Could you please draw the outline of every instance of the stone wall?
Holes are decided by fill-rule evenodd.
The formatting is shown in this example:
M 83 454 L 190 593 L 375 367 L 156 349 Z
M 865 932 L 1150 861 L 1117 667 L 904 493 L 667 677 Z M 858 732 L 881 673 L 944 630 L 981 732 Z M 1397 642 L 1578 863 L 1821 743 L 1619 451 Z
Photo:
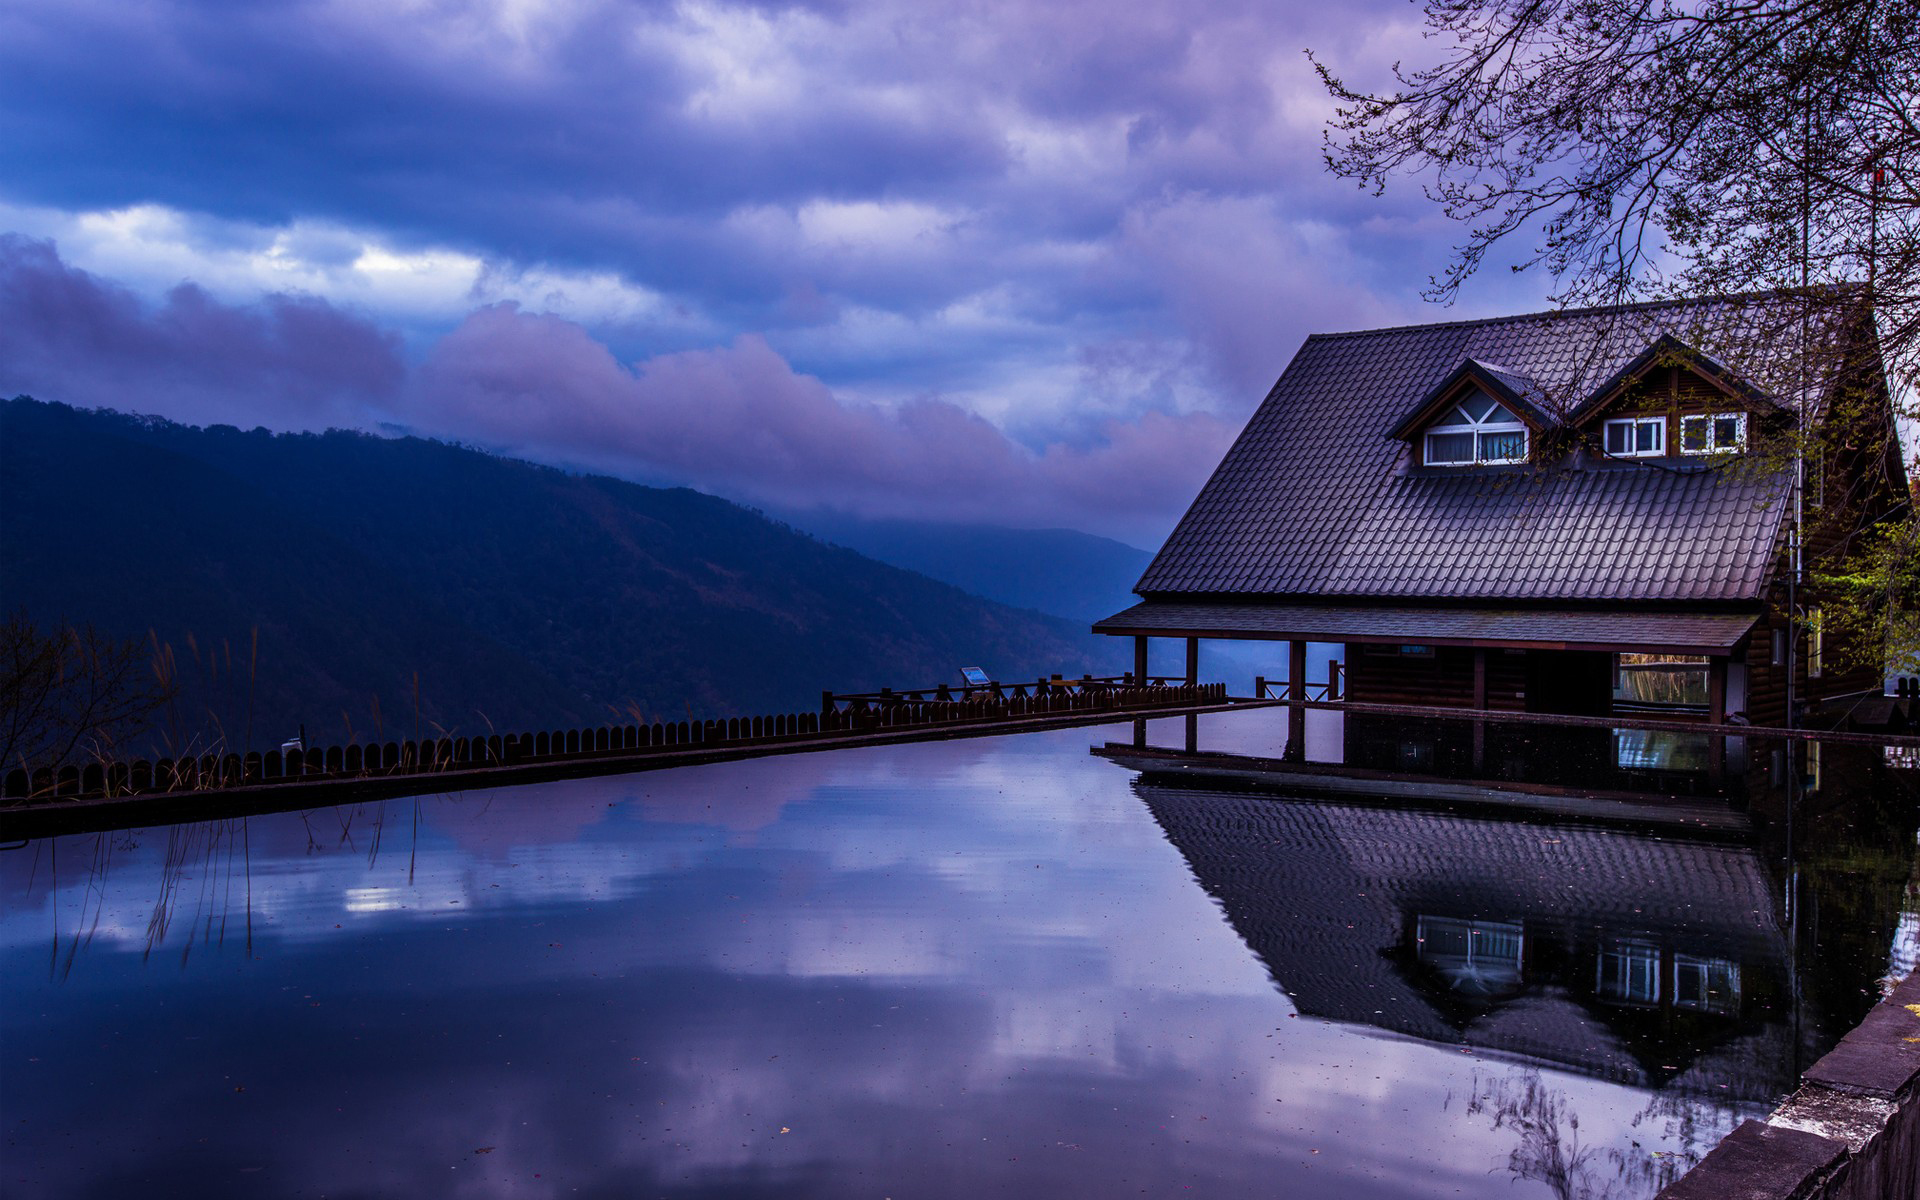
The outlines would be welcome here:
M 1909 977 L 1855 1029 L 1802 1076 L 1802 1086 L 1764 1122 L 1750 1120 L 1733 1131 L 1699 1165 L 1661 1192 L 1657 1200 L 1915 1200 L 1920 1197 L 1920 972 Z

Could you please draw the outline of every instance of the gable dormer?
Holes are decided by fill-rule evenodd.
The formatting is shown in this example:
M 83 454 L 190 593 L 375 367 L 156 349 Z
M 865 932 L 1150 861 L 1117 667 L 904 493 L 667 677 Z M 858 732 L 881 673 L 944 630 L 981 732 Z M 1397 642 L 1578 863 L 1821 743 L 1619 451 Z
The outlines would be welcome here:
M 1388 435 L 1409 442 L 1415 465 L 1452 469 L 1519 464 L 1531 460 L 1537 438 L 1554 424 L 1540 407 L 1541 389 L 1522 375 L 1469 357 L 1436 386 Z
M 1726 366 L 1668 333 L 1660 337 L 1599 387 L 1576 410 L 1570 422 L 1599 456 L 1614 459 L 1706 458 L 1746 452 L 1757 420 L 1785 415 L 1785 410 L 1773 399 Z

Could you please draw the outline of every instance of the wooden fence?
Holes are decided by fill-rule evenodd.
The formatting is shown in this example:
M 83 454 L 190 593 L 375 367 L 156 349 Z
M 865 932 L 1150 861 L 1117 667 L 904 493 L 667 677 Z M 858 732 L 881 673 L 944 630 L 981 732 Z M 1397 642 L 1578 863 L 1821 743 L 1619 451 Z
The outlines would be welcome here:
M 938 689 L 888 694 L 887 704 L 852 696 L 846 709 L 832 704 L 820 712 L 646 724 L 611 725 L 484 736 L 359 743 L 289 750 L 192 756 L 8 771 L 0 795 L 8 804 L 201 791 L 307 781 L 478 771 L 496 767 L 843 738 L 919 727 L 1006 722 L 1056 715 L 1228 702 L 1224 683 L 1080 688 L 1048 688 L 970 699 L 906 699 L 910 696 L 937 696 Z
M 938 685 L 933 688 L 897 691 L 886 688 L 870 693 L 846 693 L 822 692 L 821 713 L 887 709 L 903 705 L 981 700 L 1007 701 L 1065 694 L 1100 694 L 1141 687 L 1169 687 L 1185 685 L 1185 678 L 1178 676 L 1146 676 L 1141 682 L 1128 672 L 1124 675 L 1067 677 L 1058 674 L 1039 678 L 1030 683 L 1022 681 L 1004 683 L 997 680 L 978 685 Z

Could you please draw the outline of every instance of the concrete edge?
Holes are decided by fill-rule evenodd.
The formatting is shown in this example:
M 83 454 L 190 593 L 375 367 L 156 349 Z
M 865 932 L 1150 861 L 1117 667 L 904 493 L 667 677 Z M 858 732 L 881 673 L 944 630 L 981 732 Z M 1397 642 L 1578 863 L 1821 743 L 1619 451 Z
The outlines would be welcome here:
M 1847 1183 L 1850 1173 L 1882 1181 L 1881 1191 L 1896 1175 L 1882 1159 L 1915 1139 L 1920 1116 L 1920 971 L 1905 979 L 1829 1052 L 1803 1074 L 1801 1086 L 1763 1122 L 1748 1120 L 1723 1139 L 1698 1165 L 1659 1193 L 1656 1200 L 1816 1200 L 1838 1194 L 1868 1196 Z M 1878 1200 L 1908 1200 L 1888 1194 Z
M 151 792 L 101 799 L 51 801 L 0 808 L 0 843 L 316 809 L 351 803 L 479 790 L 576 778 L 633 773 L 761 757 L 928 741 L 996 736 L 1280 706 L 1280 701 L 1229 701 L 1155 707 L 1037 714 L 1013 718 L 797 735 L 778 740 L 685 744 L 673 747 L 598 752 L 536 762 L 388 775 L 277 781 L 267 784 L 173 792 Z

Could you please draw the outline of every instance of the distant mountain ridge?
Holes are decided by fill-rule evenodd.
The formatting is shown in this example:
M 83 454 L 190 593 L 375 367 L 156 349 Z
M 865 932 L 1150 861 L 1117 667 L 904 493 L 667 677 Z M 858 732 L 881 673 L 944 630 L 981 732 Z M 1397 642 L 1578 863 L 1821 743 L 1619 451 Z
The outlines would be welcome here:
M 818 540 L 711 495 L 572 474 L 421 439 L 209 428 L 20 399 L 0 404 L 0 607 L 52 622 L 92 623 L 120 637 L 155 637 L 172 648 L 193 699 L 223 727 L 249 724 L 257 745 L 306 723 L 334 735 L 350 724 L 359 730 L 530 728 L 647 716 L 722 715 L 817 708 L 820 691 L 930 685 L 976 663 L 1005 678 L 1098 669 L 1109 656 L 1081 625 L 1003 606 Z M 254 628 L 259 628 L 258 663 L 248 679 Z
M 883 562 L 909 569 L 1006 605 L 1035 610 L 1087 625 L 1137 602 L 1131 591 L 1153 557 L 1152 552 L 1109 539 L 1067 529 L 1018 529 L 1003 526 L 869 518 L 836 512 L 790 514 L 782 518 L 827 540 Z

